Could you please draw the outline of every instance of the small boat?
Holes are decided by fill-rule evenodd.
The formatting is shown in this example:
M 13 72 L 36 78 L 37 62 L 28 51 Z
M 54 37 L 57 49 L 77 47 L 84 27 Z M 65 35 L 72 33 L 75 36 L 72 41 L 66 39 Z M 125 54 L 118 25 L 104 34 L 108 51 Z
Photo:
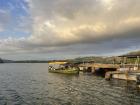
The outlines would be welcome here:
M 71 68 L 67 69 L 63 69 L 65 70 L 61 69 L 55 69 L 53 70 L 49 69 L 49 72 L 53 73 L 57 73 L 68 74 L 79 74 L 79 69 L 74 68 Z
M 50 73 L 60 73 L 60 74 L 79 74 L 79 68 L 78 67 L 75 67 L 72 65 L 66 62 L 52 62 L 48 64 L 51 64 L 51 66 L 48 67 L 48 70 Z M 55 67 L 54 66 L 52 66 L 53 63 L 55 65 Z M 56 65 L 59 67 L 56 67 Z M 59 66 L 58 65 L 59 65 Z M 56 68 L 55 67 L 56 67 Z

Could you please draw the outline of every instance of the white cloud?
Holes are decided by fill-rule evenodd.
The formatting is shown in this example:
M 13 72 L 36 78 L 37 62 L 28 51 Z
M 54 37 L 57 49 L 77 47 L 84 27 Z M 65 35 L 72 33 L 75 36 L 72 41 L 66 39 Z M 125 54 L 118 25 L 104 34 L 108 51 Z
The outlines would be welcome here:
M 114 47 L 108 46 L 110 45 L 115 46 L 115 49 L 119 51 L 121 49 L 136 49 L 140 48 L 139 44 L 140 40 L 140 30 L 139 32 L 140 24 L 140 12 L 139 14 L 140 6 L 140 0 L 56 0 L 27 0 L 28 4 L 29 3 L 32 22 L 32 33 L 28 38 L 24 38 L 24 40 L 18 39 L 7 40 L 6 43 L 3 39 L 1 42 L 4 43 L 3 46 L 7 46 L 7 43 L 10 43 L 10 49 L 12 45 L 17 47 L 12 48 L 21 51 L 28 51 L 26 52 L 35 51 L 44 52 L 44 51 L 48 52 L 59 51 L 56 49 L 61 49 L 62 53 L 67 50 L 69 51 L 69 45 L 71 49 L 77 47 L 81 47 L 85 46 L 82 51 L 80 49 L 76 51 L 81 53 L 90 48 L 101 51 L 97 48 L 102 47 L 102 51 L 107 50 L 106 53 L 114 50 Z M 92 50 L 90 53 L 98 53 Z M 116 42 L 117 39 L 117 44 Z
M 76 0 L 78 1 L 72 0 L 57 0 L 59 1 L 51 0 L 53 1 L 45 0 L 47 1 L 39 0 L 41 1 L 35 0 L 30 0 L 32 7 L 31 9 L 33 17 L 34 22 L 33 27 L 34 31 L 33 32 L 32 37 L 36 38 L 42 42 L 47 45 L 57 45 L 62 43 L 66 43 L 70 44 L 82 41 L 87 40 L 93 38 L 93 41 L 101 38 L 102 39 L 108 37 L 116 37 L 120 36 L 118 34 L 122 32 L 126 32 L 131 29 L 140 27 L 140 15 L 138 9 L 139 11 L 139 5 L 136 5 L 140 2 L 137 0 L 134 1 L 130 0 L 123 0 L 125 1 L 117 0 L 119 1 L 113 0 L 92 0 L 94 1 L 88 0 Z M 51 42 L 48 40 L 52 39 L 56 41 Z M 128 7 L 124 5 L 128 5 L 130 7 Z M 50 25 L 50 21 L 52 22 Z M 132 4 L 134 5 L 129 5 Z

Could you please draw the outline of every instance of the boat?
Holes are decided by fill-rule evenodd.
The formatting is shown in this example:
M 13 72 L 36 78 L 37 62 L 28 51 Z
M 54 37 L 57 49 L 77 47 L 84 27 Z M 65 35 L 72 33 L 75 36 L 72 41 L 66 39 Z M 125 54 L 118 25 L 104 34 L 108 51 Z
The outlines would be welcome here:
M 48 70 L 50 73 L 54 73 L 67 74 L 79 74 L 79 68 L 67 62 L 62 62 L 58 61 L 60 62 L 50 62 L 49 65 Z
M 70 69 L 65 69 L 63 70 L 59 69 L 55 69 L 53 70 L 49 69 L 49 72 L 54 73 L 69 74 L 79 74 L 79 70 L 75 68 L 68 68 Z

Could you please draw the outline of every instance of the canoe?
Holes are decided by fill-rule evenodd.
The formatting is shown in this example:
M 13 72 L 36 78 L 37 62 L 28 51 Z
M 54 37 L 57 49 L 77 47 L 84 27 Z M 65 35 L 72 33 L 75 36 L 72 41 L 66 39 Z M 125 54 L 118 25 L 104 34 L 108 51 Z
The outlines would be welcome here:
M 67 69 L 63 69 L 65 70 L 59 69 L 49 69 L 50 74 L 51 73 L 55 73 L 68 74 L 79 74 L 79 69 L 77 68 L 71 68 Z

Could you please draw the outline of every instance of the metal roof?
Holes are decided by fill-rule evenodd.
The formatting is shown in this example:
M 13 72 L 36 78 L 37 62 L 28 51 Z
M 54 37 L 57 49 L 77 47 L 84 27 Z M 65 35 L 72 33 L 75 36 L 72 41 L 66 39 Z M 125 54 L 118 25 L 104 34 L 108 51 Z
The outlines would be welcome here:
M 122 55 L 117 57 L 124 57 L 131 58 L 135 58 L 140 57 L 140 54 L 129 54 L 131 55 L 127 54 L 129 55 Z

